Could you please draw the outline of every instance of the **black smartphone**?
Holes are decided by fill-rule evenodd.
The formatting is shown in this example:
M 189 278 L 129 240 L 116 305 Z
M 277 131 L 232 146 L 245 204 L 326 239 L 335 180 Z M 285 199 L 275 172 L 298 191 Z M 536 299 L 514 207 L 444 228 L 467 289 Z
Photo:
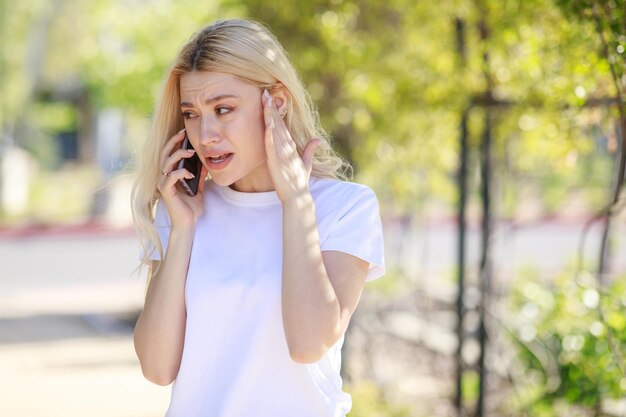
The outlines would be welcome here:
M 194 197 L 197 193 L 199 184 L 202 165 L 201 161 L 196 152 L 190 157 L 181 159 L 178 164 L 177 169 L 181 169 L 184 168 L 195 176 L 193 179 L 181 179 L 179 182 L 188 193 Z M 194 149 L 191 144 L 187 136 L 186 135 L 181 147 L 183 149 Z

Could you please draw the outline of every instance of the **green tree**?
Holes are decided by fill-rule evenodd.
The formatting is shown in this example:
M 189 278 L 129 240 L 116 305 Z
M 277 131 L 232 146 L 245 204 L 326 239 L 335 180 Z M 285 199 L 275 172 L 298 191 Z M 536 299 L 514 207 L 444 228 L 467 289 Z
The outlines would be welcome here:
M 571 280 L 572 273 L 568 271 L 560 275 L 556 283 L 547 287 L 528 275 L 522 277 L 517 283 L 511 297 L 511 315 L 514 325 L 515 345 L 519 353 L 520 367 L 526 379 L 517 381 L 519 394 L 516 407 L 530 415 L 544 417 L 571 414 L 576 407 L 586 410 L 594 415 L 603 415 L 610 412 L 602 409 L 608 399 L 618 400 L 626 394 L 626 377 L 622 363 L 626 353 L 626 321 L 622 311 L 626 302 L 626 275 L 605 290 L 600 290 L 589 275 L 581 274 L 577 282 Z

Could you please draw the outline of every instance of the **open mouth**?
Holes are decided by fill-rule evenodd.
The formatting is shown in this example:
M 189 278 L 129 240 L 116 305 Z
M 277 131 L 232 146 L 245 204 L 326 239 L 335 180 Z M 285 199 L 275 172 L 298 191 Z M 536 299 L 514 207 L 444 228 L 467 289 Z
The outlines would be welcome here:
M 234 154 L 230 153 L 226 153 L 218 156 L 212 157 L 207 157 L 209 158 L 207 159 L 213 163 L 220 163 L 231 157 Z
M 229 162 L 232 158 L 234 154 L 232 153 L 226 153 L 221 155 L 211 156 L 207 157 L 206 160 L 208 167 L 212 169 L 220 169 L 225 167 Z

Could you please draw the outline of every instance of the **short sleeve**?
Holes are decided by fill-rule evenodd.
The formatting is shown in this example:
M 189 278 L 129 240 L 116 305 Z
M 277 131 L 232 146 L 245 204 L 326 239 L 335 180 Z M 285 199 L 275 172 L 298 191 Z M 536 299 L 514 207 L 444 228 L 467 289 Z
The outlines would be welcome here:
M 349 205 L 343 209 L 337 220 L 330 228 L 328 236 L 320 245 L 322 251 L 338 251 L 350 254 L 370 263 L 367 277 L 367 281 L 371 281 L 383 275 L 385 271 L 383 234 L 378 201 L 373 191 L 367 187 L 361 186 L 357 198 L 351 200 Z
M 171 221 L 164 203 L 160 199 L 157 204 L 154 222 L 153 223 L 155 227 L 163 249 L 163 255 L 167 250 L 171 226 Z M 161 261 L 158 249 L 153 245 L 151 245 L 149 259 Z

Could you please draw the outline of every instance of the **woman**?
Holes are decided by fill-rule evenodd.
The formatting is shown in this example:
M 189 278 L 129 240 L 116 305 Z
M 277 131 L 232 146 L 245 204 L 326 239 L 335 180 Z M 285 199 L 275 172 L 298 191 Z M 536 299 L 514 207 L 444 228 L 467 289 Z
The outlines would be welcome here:
M 219 21 L 197 32 L 183 48 L 168 75 L 156 109 L 151 137 L 141 157 L 139 173 L 133 192 L 134 219 L 143 239 L 144 262 L 150 265 L 150 278 L 144 308 L 135 327 L 134 345 L 146 379 L 163 386 L 174 382 L 168 417 L 244 416 L 301 417 L 344 416 L 351 408 L 351 397 L 342 391 L 340 374 L 341 350 L 345 332 L 366 280 L 379 277 L 384 271 L 381 225 L 376 197 L 368 187 L 344 181 L 345 164 L 332 152 L 303 86 L 280 44 L 266 28 L 248 20 Z M 193 196 L 180 185 L 195 176 L 179 164 L 195 154 L 201 161 L 199 190 Z M 180 148 L 186 135 L 194 150 Z

